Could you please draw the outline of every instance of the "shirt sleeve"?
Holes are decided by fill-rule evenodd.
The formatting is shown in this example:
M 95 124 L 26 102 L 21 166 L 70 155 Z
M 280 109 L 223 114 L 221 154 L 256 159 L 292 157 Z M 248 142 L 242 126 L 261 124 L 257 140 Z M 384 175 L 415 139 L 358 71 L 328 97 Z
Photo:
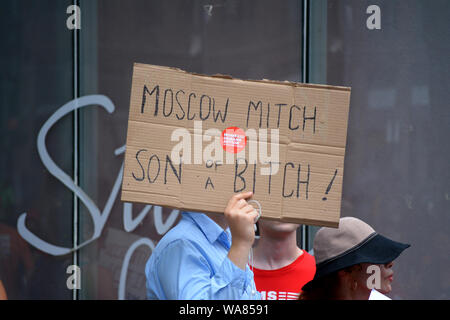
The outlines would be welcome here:
M 246 300 L 255 299 L 260 299 L 260 294 L 256 291 L 253 279 L 253 274 L 247 266 L 245 271 L 239 268 L 227 257 L 224 258 L 219 268 L 215 272 L 205 256 L 188 240 L 181 239 L 173 242 L 166 247 L 161 253 L 155 265 L 160 286 L 166 299 L 173 300 L 237 300 L 242 299 Z

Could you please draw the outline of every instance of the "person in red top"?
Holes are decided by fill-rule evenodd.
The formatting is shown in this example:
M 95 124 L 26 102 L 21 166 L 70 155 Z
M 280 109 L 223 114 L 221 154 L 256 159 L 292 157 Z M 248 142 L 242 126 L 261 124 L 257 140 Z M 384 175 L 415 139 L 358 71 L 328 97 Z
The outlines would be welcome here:
M 298 224 L 285 223 L 260 219 L 258 223 L 259 224 L 260 238 L 254 250 L 253 264 L 250 268 L 253 270 L 256 288 L 261 294 L 262 300 L 297 300 L 301 292 L 301 288 L 307 283 L 313 279 L 316 271 L 316 265 L 314 257 L 307 252 L 299 248 L 297 244 L 297 234 Z

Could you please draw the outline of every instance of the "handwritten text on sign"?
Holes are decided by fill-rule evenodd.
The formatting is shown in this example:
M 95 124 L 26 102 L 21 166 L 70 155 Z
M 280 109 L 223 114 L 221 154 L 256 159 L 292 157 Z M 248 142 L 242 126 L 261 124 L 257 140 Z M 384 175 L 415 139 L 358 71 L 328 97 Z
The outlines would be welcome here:
M 264 81 L 246 81 L 221 77 L 211 77 L 191 74 L 180 70 L 164 67 L 136 64 L 134 68 L 128 127 L 124 177 L 122 188 L 122 200 L 148 203 L 188 210 L 203 212 L 222 212 L 230 196 L 234 193 L 246 190 L 254 192 L 254 196 L 262 205 L 264 217 L 278 220 L 317 225 L 337 226 L 340 214 L 340 205 L 350 92 L 349 88 Z

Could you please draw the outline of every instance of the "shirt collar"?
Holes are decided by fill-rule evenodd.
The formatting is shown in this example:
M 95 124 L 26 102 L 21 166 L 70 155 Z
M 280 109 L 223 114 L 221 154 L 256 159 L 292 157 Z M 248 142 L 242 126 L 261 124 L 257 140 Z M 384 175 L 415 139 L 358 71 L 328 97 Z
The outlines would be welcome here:
M 231 242 L 230 243 L 231 235 L 228 227 L 226 231 L 206 215 L 202 213 L 190 212 L 182 212 L 182 215 L 193 221 L 200 229 L 204 234 L 208 240 L 211 244 L 217 241 L 221 242 L 228 249 L 230 248 Z

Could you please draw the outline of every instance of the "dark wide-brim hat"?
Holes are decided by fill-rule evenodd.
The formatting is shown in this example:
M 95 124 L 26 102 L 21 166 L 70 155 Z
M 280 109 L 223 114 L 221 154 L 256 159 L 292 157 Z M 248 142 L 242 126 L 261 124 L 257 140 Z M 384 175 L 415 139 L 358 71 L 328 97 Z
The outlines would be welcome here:
M 335 272 L 360 263 L 385 264 L 394 261 L 410 245 L 394 241 L 379 234 L 370 226 L 361 220 L 353 217 L 345 217 L 340 219 L 339 228 L 328 228 L 326 227 L 319 229 L 315 236 L 313 248 L 316 261 L 316 272 L 314 280 L 318 279 Z

